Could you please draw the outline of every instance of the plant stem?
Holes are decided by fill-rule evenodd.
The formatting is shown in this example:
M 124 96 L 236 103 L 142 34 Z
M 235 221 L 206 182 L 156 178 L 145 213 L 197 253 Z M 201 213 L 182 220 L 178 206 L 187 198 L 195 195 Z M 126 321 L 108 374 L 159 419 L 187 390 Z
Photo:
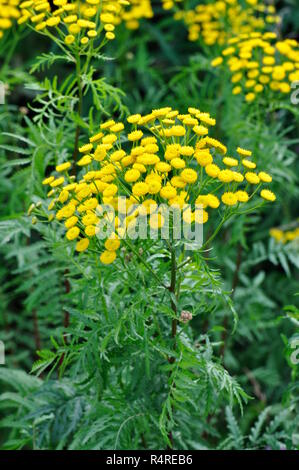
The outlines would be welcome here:
M 175 316 L 172 320 L 171 327 L 171 336 L 174 341 L 173 344 L 173 350 L 175 351 L 177 346 L 176 342 L 177 328 L 177 295 L 176 291 L 177 273 L 177 265 L 176 261 L 175 248 L 170 244 L 171 262 L 171 280 L 169 288 L 171 295 L 171 307 L 173 311 Z M 174 445 L 172 431 L 170 430 L 168 434 L 168 439 L 171 444 L 170 448 L 173 449 Z M 168 361 L 171 365 L 175 363 L 175 356 L 168 357 Z M 175 383 L 173 383 L 171 387 L 175 388 Z
M 5 71 L 6 73 L 6 69 L 9 65 L 11 60 L 19 41 L 21 35 L 17 31 L 14 31 L 14 36 L 13 34 L 12 39 L 10 47 L 7 52 L 5 57 L 4 62 L 2 66 L 2 72 Z
M 177 307 L 176 303 L 173 298 L 173 296 L 176 296 L 176 268 L 177 270 L 175 251 L 173 247 L 171 249 L 171 282 L 169 290 L 173 295 L 171 299 L 171 307 L 175 315 L 176 317 L 177 315 Z M 172 338 L 174 338 L 175 339 L 177 331 L 177 319 L 175 318 L 173 319 L 172 320 L 172 328 L 171 332 Z M 175 358 L 173 357 L 168 361 L 172 363 L 175 362 Z M 176 342 L 174 342 L 174 351 L 176 348 Z
M 77 114 L 78 112 L 78 117 L 81 118 L 83 105 L 83 93 L 81 79 L 81 63 L 79 53 L 76 58 L 76 74 L 78 90 L 78 107 Z M 80 133 L 80 123 L 78 123 L 76 128 L 75 137 L 74 151 L 73 156 L 73 160 L 76 162 L 78 154 L 78 148 Z
M 68 294 L 70 293 L 70 283 L 67 277 L 66 277 L 68 273 L 68 270 L 65 270 L 65 278 L 64 283 L 65 289 L 65 293 Z M 70 319 L 70 316 L 68 311 L 65 311 L 64 314 L 64 327 L 65 329 L 68 328 Z M 67 338 L 65 335 L 65 341 L 67 344 Z
M 242 246 L 240 242 L 238 244 L 237 250 L 236 265 L 233 279 L 232 284 L 232 289 L 231 298 L 233 299 L 235 292 L 239 282 L 239 274 L 241 266 L 242 260 L 243 247 Z M 224 318 L 223 323 L 223 327 L 224 329 L 222 335 L 222 345 L 220 354 L 223 359 L 225 351 L 226 350 L 227 342 L 227 334 L 228 322 L 228 318 L 227 314 Z
M 33 309 L 32 313 L 33 315 L 34 334 L 35 345 L 36 351 L 39 351 L 41 348 L 40 334 L 39 332 L 38 319 L 36 309 Z

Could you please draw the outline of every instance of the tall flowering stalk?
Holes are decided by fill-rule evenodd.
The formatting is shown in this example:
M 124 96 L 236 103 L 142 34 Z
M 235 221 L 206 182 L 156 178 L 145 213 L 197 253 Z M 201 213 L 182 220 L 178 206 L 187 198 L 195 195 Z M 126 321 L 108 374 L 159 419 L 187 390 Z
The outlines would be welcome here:
M 75 178 L 71 173 L 71 161 L 57 166 L 55 173 L 44 180 L 42 184 L 50 186 L 48 210 L 33 206 L 31 210 L 40 217 L 63 224 L 67 239 L 75 253 L 90 252 L 92 256 L 97 255 L 102 264 L 120 263 L 119 267 L 126 264 L 125 258 L 129 250 L 148 271 L 160 286 L 168 294 L 172 309 L 171 334 L 174 352 L 176 348 L 178 321 L 189 321 L 188 313 L 180 312 L 180 287 L 184 267 L 192 262 L 193 249 L 202 254 L 219 232 L 224 223 L 232 217 L 255 210 L 266 202 L 275 200 L 275 195 L 268 187 L 272 180 L 268 173 L 258 170 L 250 151 L 239 147 L 234 156 L 229 156 L 226 146 L 219 141 L 209 136 L 210 129 L 216 122 L 210 115 L 191 107 L 185 115 L 169 107 L 154 110 L 145 116 L 137 114 L 129 116 L 127 120 L 131 127 L 127 133 L 124 123 L 111 120 L 102 123 L 96 134 L 90 137 L 89 142 L 80 147 L 81 158 L 76 164 L 79 169 Z M 175 235 L 175 212 L 181 216 L 180 220 L 187 226 L 189 235 L 212 219 L 214 228 L 206 240 L 199 244 L 197 239 Z M 148 258 L 148 252 L 156 245 L 157 249 L 166 252 L 170 262 L 168 275 L 161 277 L 160 270 L 154 268 Z M 170 364 L 176 361 L 176 353 L 168 357 Z
M 96 70 L 91 62 L 102 60 L 101 51 L 109 41 L 114 40 L 116 27 L 121 23 L 125 23 L 127 28 L 132 29 L 138 28 L 140 20 L 145 17 L 151 18 L 153 14 L 149 0 L 136 0 L 132 2 L 125 0 L 86 0 L 82 1 L 60 0 L 53 0 L 53 4 L 47 0 L 26 0 L 19 3 L 18 8 L 19 13 L 17 21 L 19 25 L 25 25 L 40 34 L 47 37 L 56 44 L 63 56 L 50 57 L 50 63 L 54 60 L 64 60 L 68 63 L 73 65 L 75 80 L 67 90 L 67 96 L 72 97 L 76 96 L 77 104 L 76 128 L 75 129 L 73 158 L 76 159 L 78 154 L 78 145 L 84 110 L 84 99 L 90 88 L 94 94 L 93 84 L 97 81 L 94 77 Z

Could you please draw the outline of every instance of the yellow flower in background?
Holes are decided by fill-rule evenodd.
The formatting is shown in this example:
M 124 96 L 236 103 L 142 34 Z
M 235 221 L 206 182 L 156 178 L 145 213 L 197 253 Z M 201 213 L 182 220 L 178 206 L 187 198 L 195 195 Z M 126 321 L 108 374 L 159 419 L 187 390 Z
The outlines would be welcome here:
M 209 135 L 216 122 L 210 115 L 195 108 L 189 108 L 189 114 L 181 114 L 176 110 L 169 107 L 154 110 L 149 114 L 142 116 L 137 114 L 128 117 L 129 129 L 126 128 L 127 124 L 111 120 L 100 124 L 101 132 L 97 131 L 79 150 L 82 156 L 77 162 L 79 169 L 76 179 L 68 174 L 69 167 L 68 162 L 57 166 L 55 175 L 46 178 L 43 183 L 51 186 L 49 211 L 55 210 L 55 219 L 62 222 L 66 229 L 66 238 L 71 241 L 76 239 L 76 250 L 82 252 L 92 246 L 94 250 L 102 252 L 100 259 L 103 264 L 111 264 L 116 258 L 116 254 L 127 234 L 136 229 L 143 216 L 148 222 L 146 231 L 151 229 L 159 232 L 165 225 L 165 214 L 163 207 L 175 208 L 182 212 L 184 222 L 191 225 L 208 223 L 210 217 L 225 219 L 233 214 L 237 214 L 240 207 L 252 199 L 258 189 L 262 187 L 260 194 L 262 200 L 275 201 L 275 195 L 263 185 L 272 181 L 271 175 L 263 171 L 255 172 L 257 164 L 251 160 L 252 154 L 250 150 L 239 147 L 233 156 L 227 156 L 227 148 L 223 143 Z M 101 238 L 99 234 L 102 226 L 112 226 L 113 230 Z M 206 128 L 205 134 L 197 130 L 201 126 Z M 113 132 L 119 133 L 117 138 Z
M 16 20 L 18 20 L 21 15 L 21 11 L 20 10 L 19 5 L 21 2 L 21 0 L 0 0 L 0 40 L 4 35 L 5 31 L 6 31 L 11 28 Z
M 299 220 L 297 220 L 285 226 L 281 227 L 275 227 L 270 229 L 269 233 L 272 238 L 278 243 L 286 244 L 287 243 L 291 243 L 295 241 L 298 245 L 299 235 Z
M 175 7 L 176 11 L 174 18 L 177 20 L 182 20 L 186 25 L 188 29 L 188 37 L 190 41 L 194 41 L 202 40 L 208 46 L 212 46 L 216 45 L 225 46 L 230 38 L 242 34 L 246 34 L 257 31 L 264 31 L 270 26 L 279 22 L 279 18 L 273 5 L 265 5 L 265 2 L 260 0 L 206 0 L 197 5 L 193 9 L 189 9 L 189 2 L 182 0 L 162 0 L 164 9 L 169 10 Z M 223 55 L 227 57 L 234 53 L 234 48 L 232 45 L 223 50 Z M 216 58 L 213 66 L 220 65 L 221 58 Z
M 214 67 L 220 67 L 228 71 L 231 76 L 231 82 L 234 84 L 238 82 L 237 86 L 233 88 L 232 92 L 234 95 L 243 93 L 245 100 L 249 103 L 255 100 L 261 95 L 265 96 L 266 94 L 272 99 L 275 97 L 281 97 L 290 94 L 292 83 L 299 80 L 299 43 L 293 39 L 288 39 L 282 40 L 278 39 L 275 33 L 265 33 L 254 32 L 247 34 L 242 34 L 235 38 L 230 39 L 228 42 L 234 45 L 230 54 L 225 56 L 225 49 L 222 53 L 222 56 L 215 59 L 210 63 Z

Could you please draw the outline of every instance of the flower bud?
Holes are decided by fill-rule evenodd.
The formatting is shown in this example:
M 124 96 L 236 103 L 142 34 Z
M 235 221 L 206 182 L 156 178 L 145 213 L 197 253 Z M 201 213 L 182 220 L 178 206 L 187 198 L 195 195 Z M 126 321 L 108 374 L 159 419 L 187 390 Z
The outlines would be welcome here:
M 188 311 L 184 310 L 181 312 L 180 319 L 183 323 L 188 323 L 188 321 L 192 320 L 192 313 Z

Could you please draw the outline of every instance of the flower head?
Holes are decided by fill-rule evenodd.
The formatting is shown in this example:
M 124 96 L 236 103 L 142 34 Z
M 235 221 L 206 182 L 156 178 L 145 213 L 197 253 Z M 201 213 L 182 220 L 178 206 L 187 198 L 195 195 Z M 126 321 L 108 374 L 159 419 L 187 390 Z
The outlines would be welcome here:
M 65 0 L 27 0 L 23 1 L 15 0 L 0 0 L 1 10 L 4 3 L 5 13 L 17 19 L 19 24 L 28 23 L 34 26 L 35 30 L 44 34 L 50 31 L 51 35 L 56 34 L 58 29 L 57 40 L 59 41 L 63 40 L 64 44 L 71 48 L 75 47 L 85 48 L 89 46 L 94 47 L 95 41 L 98 39 L 105 42 L 115 39 L 115 29 L 120 23 L 124 22 L 129 29 L 135 29 L 139 27 L 139 23 L 142 18 L 151 18 L 153 14 L 150 0 L 131 0 L 130 2 L 125 0 L 83 0 L 79 1 Z M 2 28 L 9 27 L 10 20 L 3 21 L 0 14 L 0 38 Z M 15 13 L 13 10 L 15 3 L 19 6 Z
M 298 67 L 299 59 L 299 45 L 297 41 L 293 39 L 288 39 L 282 40 L 278 39 L 275 33 L 259 33 L 254 32 L 243 34 L 231 39 L 227 42 L 233 44 L 231 54 L 226 54 L 225 48 L 222 52 L 222 55 L 211 62 L 212 67 L 222 67 L 229 71 L 231 77 L 231 81 L 234 85 L 232 92 L 235 95 L 243 93 L 246 101 L 251 102 L 255 100 L 262 94 L 269 94 L 270 97 L 283 97 L 291 92 L 291 83 L 299 80 L 299 71 Z
M 250 32 L 264 31 L 267 27 L 279 22 L 279 18 L 276 14 L 274 5 L 266 5 L 260 0 L 247 0 L 243 2 L 242 0 L 226 1 L 212 0 L 208 2 L 201 2 L 192 9 L 180 9 L 175 14 L 175 20 L 183 20 L 188 28 L 189 36 L 189 40 L 194 42 L 200 39 L 208 46 L 213 46 L 216 44 L 222 46 L 226 45 L 223 53 L 224 57 L 229 57 L 235 52 L 234 42 L 227 45 L 228 40 L 242 34 L 246 34 Z M 176 2 L 177 8 L 185 4 L 177 0 L 163 0 L 164 9 L 170 10 Z M 222 57 L 213 60 L 213 67 L 222 64 Z
M 207 114 L 193 108 L 185 115 L 169 107 L 155 110 L 146 115 L 132 115 L 128 120 L 130 128 L 127 130 L 128 123 L 118 123 L 112 120 L 100 124 L 101 131 L 90 137 L 89 142 L 81 146 L 79 150 L 83 156 L 78 160 L 79 173 L 76 180 L 68 175 L 69 163 L 62 163 L 56 167 L 56 174 L 46 178 L 43 183 L 51 186 L 49 211 L 56 211 L 55 221 L 62 222 L 66 229 L 66 237 L 69 241 L 76 240 L 76 249 L 79 253 L 91 247 L 102 252 L 100 259 L 103 264 L 113 263 L 125 237 L 130 231 L 135 230 L 142 217 L 148 219 L 147 234 L 152 230 L 157 232 L 165 226 L 165 207 L 175 208 L 182 212 L 184 222 L 188 224 L 206 224 L 211 217 L 219 218 L 237 213 L 241 205 L 251 200 L 250 189 L 255 190 L 255 184 L 262 185 L 270 182 L 271 176 L 262 170 L 259 174 L 247 170 L 248 165 L 244 165 L 244 158 L 251 157 L 251 151 L 239 147 L 235 156 L 226 157 L 227 149 L 223 143 L 208 134 L 197 131 L 202 119 L 213 126 L 214 120 Z M 276 198 L 270 190 L 263 189 L 260 195 L 267 200 L 272 201 Z M 103 237 L 100 237 L 102 226 L 111 227 Z M 197 126 L 190 125 L 195 115 L 198 122 Z M 115 139 L 115 131 L 118 135 Z

